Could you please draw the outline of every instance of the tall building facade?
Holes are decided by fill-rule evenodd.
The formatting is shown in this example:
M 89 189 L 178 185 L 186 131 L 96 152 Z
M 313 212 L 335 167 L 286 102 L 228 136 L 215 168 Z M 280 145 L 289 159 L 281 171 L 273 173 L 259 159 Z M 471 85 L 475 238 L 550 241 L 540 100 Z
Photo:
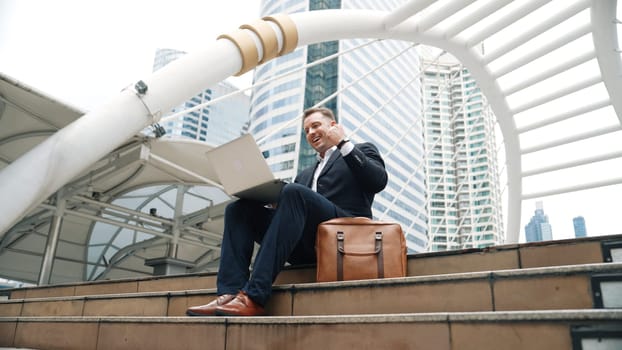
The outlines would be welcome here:
M 188 138 L 206 142 L 215 146 L 228 142 L 239 136 L 244 132 L 249 120 L 250 96 L 240 93 L 200 109 L 193 111 L 173 120 L 167 121 L 162 125 L 166 131 L 165 137 Z M 177 113 L 210 101 L 239 90 L 229 82 L 223 81 L 204 90 L 182 104 L 173 109 L 171 113 Z M 182 51 L 171 49 L 157 49 L 154 60 L 153 71 L 157 70 L 176 59 L 186 54 Z
M 544 214 L 543 205 L 540 201 L 536 203 L 536 209 L 529 223 L 525 227 L 525 234 L 527 242 L 534 242 L 541 241 L 552 240 L 552 228 L 548 220 L 548 216 Z
M 580 216 L 573 218 L 573 225 L 576 239 L 577 238 L 586 237 L 587 235 L 585 221 L 584 217 Z
M 428 54 L 422 52 L 422 64 L 423 112 L 427 170 L 426 177 L 428 197 L 429 236 L 430 251 L 440 251 L 457 249 L 486 247 L 502 243 L 505 237 L 502 216 L 502 199 L 499 178 L 499 172 L 496 151 L 495 118 L 483 94 L 470 74 L 458 61 L 445 55 L 437 60 L 427 59 Z
M 405 230 L 409 252 L 425 252 L 427 245 L 427 212 L 425 206 L 425 181 L 423 161 L 423 145 L 421 111 L 421 92 L 419 76 L 419 56 L 410 43 L 390 40 L 377 41 L 315 66 L 305 67 L 322 58 L 369 43 L 369 40 L 343 40 L 321 43 L 299 48 L 289 54 L 270 61 L 255 70 L 255 83 L 260 85 L 254 89 L 251 101 L 251 120 L 249 131 L 254 135 L 276 177 L 292 180 L 300 170 L 315 163 L 315 153 L 307 144 L 303 133 L 301 116 L 304 109 L 320 104 L 333 110 L 352 142 L 372 141 L 376 144 L 384 158 L 389 175 L 389 182 L 386 189 L 376 196 L 373 207 L 374 218 L 378 219 L 399 222 Z M 261 17 L 273 14 L 341 8 L 345 9 L 370 8 L 390 11 L 405 1 L 307 0 L 264 0 L 261 7 Z M 263 86 L 262 81 L 287 73 L 294 72 Z

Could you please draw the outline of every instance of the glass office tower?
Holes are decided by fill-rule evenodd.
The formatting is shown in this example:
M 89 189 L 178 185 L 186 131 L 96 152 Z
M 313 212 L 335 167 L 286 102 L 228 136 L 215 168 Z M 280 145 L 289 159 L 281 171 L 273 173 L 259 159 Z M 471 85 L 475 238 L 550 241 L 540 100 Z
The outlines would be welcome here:
M 228 142 L 240 136 L 245 129 L 249 120 L 250 96 L 241 93 L 224 99 L 206 107 L 188 113 L 173 120 L 167 121 L 162 125 L 166 131 L 165 137 L 175 137 L 188 138 L 206 142 L 215 146 Z M 238 90 L 238 88 L 227 82 L 222 81 L 206 89 L 173 109 L 171 113 L 176 113 L 194 107 Z M 171 49 L 157 49 L 154 60 L 153 71 L 157 70 L 186 53 L 182 51 Z
M 423 103 L 424 127 L 427 169 L 427 179 L 430 251 L 439 251 L 468 248 L 478 248 L 501 244 L 504 240 L 504 231 L 501 208 L 501 195 L 495 146 L 494 116 L 485 98 L 468 71 L 455 58 L 445 55 L 436 60 L 424 59 L 422 63 L 423 76 L 422 83 L 424 94 Z
M 419 74 L 419 57 L 411 43 L 387 40 L 374 42 L 316 66 L 303 68 L 319 59 L 365 44 L 370 40 L 340 40 L 302 47 L 287 55 L 270 61 L 255 70 L 255 83 L 259 85 L 254 89 L 251 101 L 251 122 L 249 130 L 254 135 L 275 175 L 291 181 L 300 170 L 315 163 L 315 152 L 307 145 L 301 126 L 302 111 L 319 103 L 333 110 L 353 142 L 371 141 L 377 145 L 385 160 L 389 176 L 387 188 L 375 197 L 373 212 L 376 219 L 399 222 L 405 230 L 409 252 L 425 251 L 427 244 L 426 228 L 425 187 L 421 109 L 421 92 Z M 346 0 L 337 1 L 295 0 L 268 0 L 262 2 L 261 16 L 279 13 L 290 13 L 334 8 L 353 9 L 359 8 L 389 10 L 398 6 L 404 1 L 387 1 L 377 2 Z M 263 86 L 262 81 L 293 71 L 295 72 Z
M 527 242 L 534 242 L 541 241 L 552 240 L 552 228 L 548 220 L 548 216 L 544 214 L 543 204 L 540 200 L 536 204 L 536 209 L 529 223 L 525 227 L 525 234 Z
M 573 218 L 573 224 L 575 235 L 576 238 L 580 238 L 588 236 L 587 235 L 585 221 L 584 217 L 580 216 Z

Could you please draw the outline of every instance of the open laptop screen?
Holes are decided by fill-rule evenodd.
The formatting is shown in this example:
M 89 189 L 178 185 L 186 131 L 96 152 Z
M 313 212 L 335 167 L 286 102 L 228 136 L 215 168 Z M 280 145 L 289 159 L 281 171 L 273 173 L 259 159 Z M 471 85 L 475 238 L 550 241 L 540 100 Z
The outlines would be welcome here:
M 209 163 L 212 166 L 225 190 L 228 194 L 241 198 L 254 199 L 269 202 L 275 202 L 282 187 L 284 182 L 275 178 L 254 139 L 251 134 L 246 134 L 238 138 L 213 149 L 206 153 Z

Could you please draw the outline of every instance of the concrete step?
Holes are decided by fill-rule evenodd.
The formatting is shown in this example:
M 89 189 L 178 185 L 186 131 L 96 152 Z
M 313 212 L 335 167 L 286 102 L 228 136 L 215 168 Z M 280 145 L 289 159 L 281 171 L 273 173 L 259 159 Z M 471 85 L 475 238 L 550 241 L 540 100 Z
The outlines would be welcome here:
M 179 317 L 0 317 L 0 346 L 21 347 L 44 349 L 116 350 L 165 349 L 296 349 L 424 349 L 447 350 L 492 350 L 503 349 L 558 350 L 573 349 L 573 342 L 586 342 L 594 339 L 594 334 L 577 332 L 584 328 L 603 329 L 597 340 L 602 344 L 609 342 L 611 346 L 619 345 L 619 335 L 622 331 L 622 310 L 565 310 L 561 311 L 529 311 L 408 314 L 277 317 L 252 317 L 244 318 L 222 317 L 199 318 Z M 598 349 L 614 349 L 617 347 L 601 347 Z
M 503 245 L 482 249 L 470 249 L 442 252 L 416 254 L 408 256 L 408 276 L 421 276 L 458 273 L 570 265 L 599 263 L 606 262 L 612 254 L 605 248 L 607 242 L 618 242 L 622 240 L 622 235 L 618 235 L 522 244 Z M 71 283 L 48 286 L 21 288 L 2 291 L 9 299 L 16 299 L 130 293 L 136 293 L 160 291 L 177 291 L 216 288 L 216 273 L 196 273 L 190 274 L 80 283 Z M 315 282 L 315 266 L 288 268 L 281 272 L 275 284 L 294 284 Z
M 452 274 L 373 280 L 321 283 L 292 284 L 275 286 L 273 296 L 266 307 L 269 315 L 282 316 L 406 313 L 499 311 L 522 310 L 589 309 L 598 307 L 593 291 L 599 291 L 599 299 L 613 301 L 599 306 L 606 308 L 621 308 L 622 288 L 617 288 L 622 282 L 622 263 L 593 264 Z M 216 296 L 214 288 L 184 291 L 133 293 L 41 298 L 12 299 L 0 302 L 0 317 L 59 316 L 184 316 L 188 306 L 205 304 Z

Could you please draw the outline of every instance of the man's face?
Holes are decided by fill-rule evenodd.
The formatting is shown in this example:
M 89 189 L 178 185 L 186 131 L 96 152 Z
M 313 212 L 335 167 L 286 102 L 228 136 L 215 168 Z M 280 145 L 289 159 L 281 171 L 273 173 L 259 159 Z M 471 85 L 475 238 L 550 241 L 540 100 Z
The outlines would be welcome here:
M 329 128 L 337 122 L 323 115 L 319 111 L 311 114 L 304 119 L 303 127 L 306 135 L 306 139 L 310 146 L 316 150 L 321 156 L 334 145 L 329 139 L 327 135 Z

